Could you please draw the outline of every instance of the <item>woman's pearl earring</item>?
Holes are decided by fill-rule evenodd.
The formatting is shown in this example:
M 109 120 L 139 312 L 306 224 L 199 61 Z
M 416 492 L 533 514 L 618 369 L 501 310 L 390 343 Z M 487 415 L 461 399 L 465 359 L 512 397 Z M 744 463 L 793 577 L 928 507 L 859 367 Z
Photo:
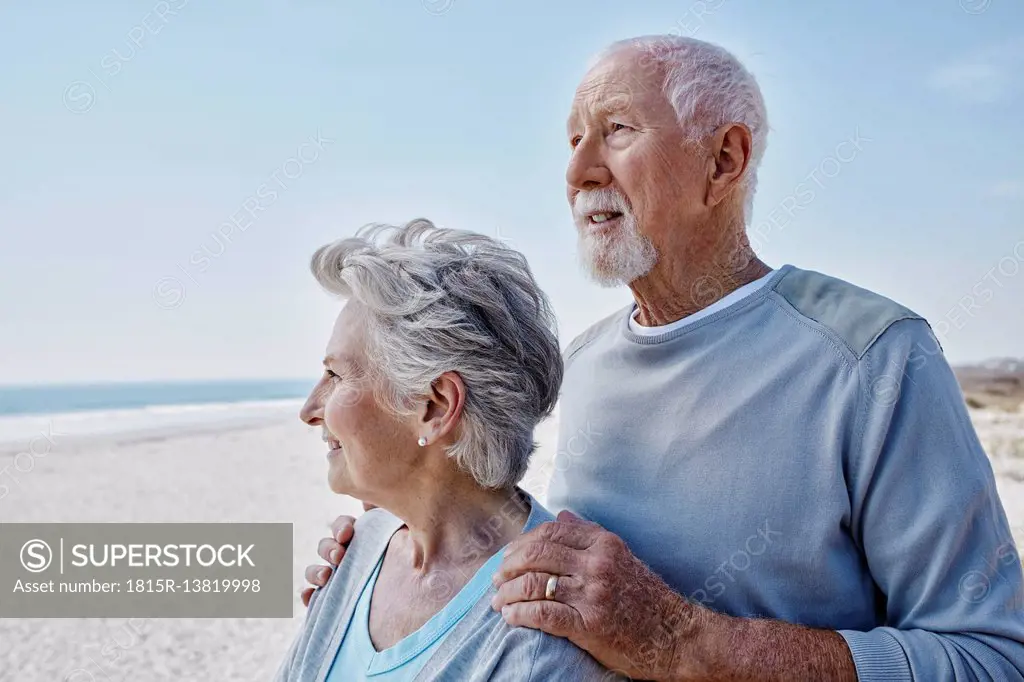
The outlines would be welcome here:
M 424 447 L 427 443 L 427 439 L 425 437 L 421 436 L 418 440 L 417 442 L 420 447 Z

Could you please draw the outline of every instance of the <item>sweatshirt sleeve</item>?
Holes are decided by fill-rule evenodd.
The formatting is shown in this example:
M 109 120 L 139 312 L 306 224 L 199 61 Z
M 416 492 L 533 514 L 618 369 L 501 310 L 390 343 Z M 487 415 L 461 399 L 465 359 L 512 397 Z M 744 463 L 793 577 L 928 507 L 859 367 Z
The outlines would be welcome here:
M 840 631 L 850 648 L 861 682 L 896 681 L 937 682 L 943 680 L 1024 680 L 1024 584 L 1020 561 L 996 487 L 992 468 L 972 426 L 958 383 L 927 323 L 921 320 L 902 320 L 880 334 L 859 363 L 860 404 L 846 472 L 851 500 L 851 532 L 864 554 L 877 588 L 886 625 L 866 632 Z

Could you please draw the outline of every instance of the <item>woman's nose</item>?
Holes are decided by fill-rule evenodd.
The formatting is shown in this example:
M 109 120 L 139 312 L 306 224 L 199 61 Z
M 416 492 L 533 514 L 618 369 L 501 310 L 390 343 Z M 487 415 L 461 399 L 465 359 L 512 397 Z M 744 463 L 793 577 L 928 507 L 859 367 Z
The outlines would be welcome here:
M 307 424 L 313 426 L 321 424 L 323 419 L 323 406 L 317 388 L 313 390 L 300 410 L 299 416 L 302 421 Z

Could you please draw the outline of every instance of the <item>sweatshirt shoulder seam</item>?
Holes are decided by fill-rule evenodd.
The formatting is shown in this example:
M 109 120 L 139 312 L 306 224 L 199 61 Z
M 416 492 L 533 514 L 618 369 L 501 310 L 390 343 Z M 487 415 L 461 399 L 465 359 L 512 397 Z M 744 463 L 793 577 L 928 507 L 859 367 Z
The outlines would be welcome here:
M 852 369 L 853 365 L 851 358 L 857 358 L 852 350 L 827 327 L 802 314 L 797 310 L 778 292 L 773 291 L 769 298 L 779 310 L 799 326 L 815 334 L 832 349 L 842 365 L 848 369 Z
M 820 327 L 851 353 L 859 362 L 884 333 L 895 323 L 904 320 L 925 320 L 919 314 L 881 295 L 836 278 L 812 271 L 794 268 L 774 283 L 773 290 L 796 314 Z M 846 314 L 837 317 L 837 306 L 842 306 Z

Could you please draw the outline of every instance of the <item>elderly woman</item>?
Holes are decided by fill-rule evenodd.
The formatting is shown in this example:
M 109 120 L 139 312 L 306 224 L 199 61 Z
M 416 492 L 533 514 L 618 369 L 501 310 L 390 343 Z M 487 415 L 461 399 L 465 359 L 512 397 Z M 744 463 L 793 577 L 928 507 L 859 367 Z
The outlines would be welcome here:
M 327 444 L 328 480 L 333 492 L 353 496 L 374 507 L 359 519 L 343 565 L 312 599 L 306 622 L 278 672 L 278 680 L 393 682 L 411 680 L 612 680 L 612 676 L 573 643 L 533 630 L 509 627 L 492 607 L 492 577 L 500 562 L 502 548 L 518 535 L 554 517 L 518 486 L 534 448 L 533 429 L 555 406 L 563 371 L 553 315 L 523 256 L 492 239 L 472 233 L 437 228 L 424 219 L 400 227 L 370 226 L 353 237 L 321 247 L 310 264 L 317 281 L 328 291 L 346 298 L 327 346 L 323 375 L 300 412 L 304 422 L 321 427 Z

